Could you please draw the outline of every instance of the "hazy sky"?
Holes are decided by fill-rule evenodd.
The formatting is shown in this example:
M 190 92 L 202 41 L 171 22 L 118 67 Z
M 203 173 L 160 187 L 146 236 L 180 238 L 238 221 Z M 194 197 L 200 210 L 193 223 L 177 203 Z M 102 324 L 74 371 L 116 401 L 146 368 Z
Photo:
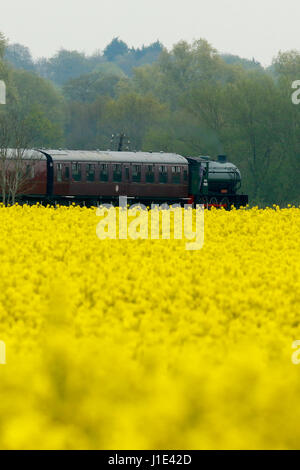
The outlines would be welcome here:
M 279 50 L 300 49 L 300 0 L 273 1 L 269 0 L 114 0 L 0 0 L 0 30 L 13 42 L 19 42 L 29 47 L 34 57 L 49 56 L 61 48 L 81 50 L 91 54 L 97 49 L 102 49 L 117 35 L 131 46 L 147 45 L 159 39 L 168 49 L 175 43 L 182 39 L 190 41 L 194 39 L 205 38 L 218 50 L 250 58 L 254 57 L 264 64 L 269 64 Z

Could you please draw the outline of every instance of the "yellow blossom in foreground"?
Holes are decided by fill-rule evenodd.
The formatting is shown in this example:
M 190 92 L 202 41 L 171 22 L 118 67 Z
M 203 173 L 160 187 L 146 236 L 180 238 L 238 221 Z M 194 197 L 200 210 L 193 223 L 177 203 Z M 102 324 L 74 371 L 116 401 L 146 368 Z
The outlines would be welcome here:
M 291 362 L 292 342 L 300 337 L 300 208 L 205 211 L 205 244 L 200 251 L 185 251 L 185 240 L 99 240 L 96 235 L 97 220 L 96 208 L 7 207 L 0 207 L 0 256 L 2 273 L 0 296 L 0 340 L 6 343 L 6 365 L 0 365 L 0 449 L 202 449 L 255 448 L 259 449 L 300 448 L 300 367 Z

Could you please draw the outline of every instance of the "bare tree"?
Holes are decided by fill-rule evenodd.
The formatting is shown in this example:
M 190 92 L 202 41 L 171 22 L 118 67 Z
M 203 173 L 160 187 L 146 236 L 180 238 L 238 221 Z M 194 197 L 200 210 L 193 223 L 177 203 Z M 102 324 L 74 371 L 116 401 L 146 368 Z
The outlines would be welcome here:
M 34 168 L 36 161 L 36 154 L 29 152 L 30 146 L 30 139 L 26 127 L 26 122 L 15 113 L 11 113 L 8 115 L 3 113 L 0 117 L 0 183 L 2 202 L 6 205 L 15 203 L 17 195 L 29 191 L 32 186 L 32 179 Z
M 0 180 L 1 192 L 2 200 L 3 204 L 6 204 L 7 186 L 7 168 L 8 156 L 10 144 L 10 134 L 7 117 L 4 114 L 0 116 Z

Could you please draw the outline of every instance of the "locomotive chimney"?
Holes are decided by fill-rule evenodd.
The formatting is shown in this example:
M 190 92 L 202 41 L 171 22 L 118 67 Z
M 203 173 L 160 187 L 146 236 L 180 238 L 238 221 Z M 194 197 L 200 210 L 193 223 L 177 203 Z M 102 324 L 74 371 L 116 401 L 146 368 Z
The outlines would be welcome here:
M 218 155 L 218 162 L 221 163 L 226 163 L 227 161 L 227 156 L 225 155 Z

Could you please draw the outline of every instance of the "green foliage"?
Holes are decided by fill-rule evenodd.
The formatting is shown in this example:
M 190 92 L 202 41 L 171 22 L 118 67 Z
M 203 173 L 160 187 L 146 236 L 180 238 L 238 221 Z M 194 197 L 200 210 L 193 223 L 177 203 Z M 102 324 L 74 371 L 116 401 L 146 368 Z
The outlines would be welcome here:
M 104 54 L 105 58 L 109 61 L 113 61 L 116 57 L 121 56 L 127 53 L 129 49 L 126 43 L 118 38 L 119 37 L 115 37 L 111 42 L 112 43 L 108 44 L 104 50 Z
M 13 70 L 12 77 L 13 81 L 18 93 L 19 99 L 20 113 L 26 115 L 34 106 L 38 106 L 48 117 L 52 122 L 56 122 L 62 125 L 64 121 L 64 103 L 62 95 L 60 93 L 51 82 L 44 79 L 33 73 L 19 70 Z
M 56 84 L 60 86 L 72 79 L 78 78 L 83 75 L 98 72 L 109 73 L 112 75 L 126 75 L 131 76 L 135 67 L 139 67 L 146 64 L 151 64 L 157 60 L 163 48 L 162 44 L 158 41 L 141 48 L 129 48 L 125 43 L 116 37 L 105 49 L 103 55 L 99 50 L 90 56 L 88 56 L 81 52 L 62 49 L 49 59 L 43 57 L 34 62 L 28 48 L 19 44 L 8 44 L 6 48 L 5 59 L 9 64 L 16 68 L 30 71 L 34 71 L 44 78 L 52 80 Z M 0 37 L 0 58 L 1 56 L 1 48 L 4 55 L 5 44 L 4 37 L 2 45 Z
M 221 58 L 229 65 L 239 65 L 243 68 L 247 70 L 255 69 L 258 70 L 263 70 L 263 68 L 261 64 L 253 58 L 252 60 L 247 59 L 239 57 L 240 56 L 229 54 L 221 54 Z
M 273 60 L 272 65 L 272 69 L 277 77 L 287 77 L 292 80 L 299 79 L 300 75 L 300 52 L 295 50 L 291 50 L 286 52 L 279 52 L 278 56 Z
M 5 51 L 4 59 L 16 68 L 31 71 L 35 70 L 35 67 L 29 48 L 17 43 L 15 44 L 8 44 Z
M 148 46 L 136 49 L 133 48 L 128 50 L 126 54 L 119 55 L 115 58 L 115 62 L 123 71 L 127 75 L 131 77 L 133 74 L 135 68 L 140 67 L 147 64 L 152 64 L 157 61 L 161 54 L 163 47 L 161 43 L 158 41 Z
M 0 31 L 0 80 L 4 80 L 6 87 L 6 99 L 8 104 L 4 106 L 0 107 L 0 111 L 2 114 L 6 112 L 7 108 L 9 108 L 16 105 L 17 99 L 17 92 L 16 88 L 13 83 L 12 76 L 12 70 L 8 65 L 3 59 L 5 51 L 6 45 L 6 41 L 2 33 Z
M 94 70 L 94 73 L 97 73 L 102 76 L 114 76 L 120 78 L 125 77 L 124 73 L 119 66 L 115 63 L 108 62 L 104 62 L 97 65 Z
M 50 79 L 55 83 L 59 85 L 63 84 L 67 81 L 71 79 L 75 78 L 87 73 L 91 72 L 91 67 L 88 62 L 86 58 L 85 54 L 74 51 L 70 51 L 61 49 L 58 53 L 49 60 L 45 59 L 40 59 L 36 66 L 38 71 L 41 76 L 45 78 Z
M 27 135 L 32 147 L 46 147 L 51 148 L 56 147 L 61 147 L 64 141 L 63 130 L 62 126 L 57 122 L 53 122 L 49 119 L 47 115 L 38 105 L 34 105 L 26 116 L 24 122 L 26 129 Z
M 150 95 L 143 96 L 137 93 L 129 93 L 127 94 L 123 94 L 115 100 L 110 100 L 106 105 L 104 117 L 106 119 L 100 123 L 102 126 L 107 125 L 111 134 L 115 133 L 116 130 L 120 130 L 130 137 L 132 149 L 139 150 L 142 146 L 145 134 L 149 128 L 156 126 L 163 121 L 167 114 L 167 107 L 159 103 L 157 99 Z
M 175 112 L 169 113 L 168 119 L 165 120 L 158 126 L 150 128 L 146 134 L 143 143 L 144 150 L 172 152 L 184 155 L 194 156 L 203 155 L 215 155 L 218 151 L 219 142 L 215 133 L 203 125 L 199 128 L 199 122 L 192 114 L 184 110 L 180 110 Z
M 6 44 L 6 40 L 3 34 L 0 31 L 0 60 L 3 59 L 5 52 Z
M 246 169 L 248 176 L 248 184 L 254 197 L 262 198 L 266 192 L 266 188 L 270 183 L 270 177 L 274 170 L 279 170 L 283 155 L 280 141 L 284 138 L 284 130 L 280 116 L 282 112 L 280 96 L 273 80 L 268 75 L 250 71 L 247 75 L 233 84 L 229 84 L 225 89 L 225 106 L 223 134 L 223 143 L 233 150 L 232 139 L 234 135 L 234 145 L 238 147 L 240 153 L 236 157 L 236 162 Z
M 105 107 L 107 99 L 99 97 L 94 103 L 70 102 L 68 106 L 68 112 L 65 130 L 65 134 L 66 144 L 68 148 L 77 149 L 85 149 L 108 148 L 110 137 L 110 133 L 105 131 L 105 126 L 100 126 L 99 122 L 105 122 Z
M 6 73 L 5 78 L 7 85 L 7 103 L 2 111 L 6 115 L 9 120 L 17 120 L 21 122 L 26 136 L 26 140 L 32 147 L 45 146 L 59 147 L 63 144 L 64 140 L 65 105 L 62 97 L 51 83 L 32 73 L 21 70 L 14 70 L 3 68 Z
M 98 96 L 107 96 L 114 97 L 116 93 L 116 87 L 120 80 L 120 75 L 97 73 L 93 73 L 84 75 L 76 79 L 71 80 L 66 83 L 63 87 L 63 91 L 64 95 L 68 100 L 75 101 L 88 102 L 92 102 L 96 100 Z

